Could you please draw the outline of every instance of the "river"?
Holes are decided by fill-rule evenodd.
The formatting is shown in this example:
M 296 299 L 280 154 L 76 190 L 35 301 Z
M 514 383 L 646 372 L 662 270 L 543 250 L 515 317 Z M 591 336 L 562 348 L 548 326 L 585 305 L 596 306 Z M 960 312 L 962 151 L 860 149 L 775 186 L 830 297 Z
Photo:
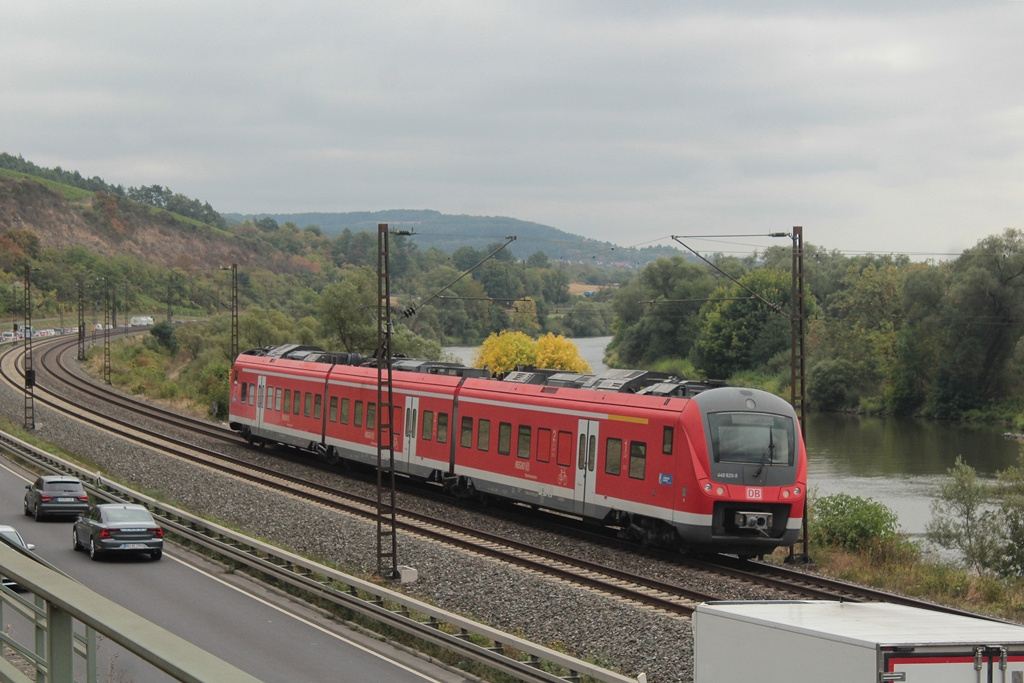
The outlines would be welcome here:
M 983 477 L 994 477 L 995 473 L 1017 463 L 1021 448 L 1021 443 L 1003 437 L 1006 428 L 988 425 L 953 424 L 911 419 L 865 417 L 850 415 L 809 413 L 805 421 L 805 439 L 808 456 L 808 487 L 812 495 L 823 496 L 844 492 L 851 495 L 874 499 L 890 508 L 898 515 L 902 529 L 914 537 L 922 536 L 931 517 L 931 506 L 946 472 L 960 456 Z M 588 361 L 596 373 L 606 368 L 603 361 L 604 350 L 612 337 L 574 339 L 582 357 Z M 446 347 L 446 351 L 470 363 L 477 347 Z

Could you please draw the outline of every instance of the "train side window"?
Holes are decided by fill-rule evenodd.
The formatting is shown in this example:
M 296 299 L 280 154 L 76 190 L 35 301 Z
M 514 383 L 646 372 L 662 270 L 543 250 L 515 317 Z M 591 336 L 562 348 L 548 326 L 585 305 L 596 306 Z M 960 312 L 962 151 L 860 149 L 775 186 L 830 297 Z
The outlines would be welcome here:
M 316 394 L 314 397 L 314 406 L 313 417 L 316 419 L 320 419 L 322 415 L 322 395 Z
M 249 384 L 246 382 L 242 382 L 241 385 L 240 396 L 240 400 L 242 404 L 246 404 L 248 396 L 248 388 Z
M 673 427 L 665 426 L 663 432 L 663 436 L 662 453 L 670 456 L 673 452 L 673 443 L 674 431 Z
M 608 438 L 606 441 L 605 473 L 611 475 L 619 475 L 621 471 L 622 445 L 622 440 L 617 438 Z
M 282 407 L 282 388 L 277 388 L 275 392 L 275 400 L 274 407 L 275 411 L 281 411 Z
M 305 392 L 305 399 L 303 407 L 303 417 L 310 417 L 312 412 L 313 396 L 311 392 Z
M 561 467 L 570 467 L 572 463 L 573 433 L 566 431 L 559 431 L 557 448 L 556 461 L 557 465 Z
M 461 418 L 460 443 L 460 447 L 469 448 L 472 446 L 472 435 L 473 421 L 471 417 L 465 416 Z
M 646 443 L 642 442 L 630 441 L 629 466 L 629 478 L 641 479 L 645 479 L 646 457 Z
M 437 443 L 446 443 L 447 441 L 449 418 L 448 413 L 438 413 L 437 438 Z
M 353 422 L 354 426 L 358 427 L 362 427 L 363 411 L 363 401 L 359 400 L 355 401 L 354 417 Z
M 329 410 L 328 417 L 329 421 L 333 423 L 337 421 L 338 405 L 338 396 L 331 396 L 329 402 Z
M 477 450 L 488 451 L 489 449 L 489 443 L 490 421 L 486 419 L 480 419 L 478 422 L 477 445 Z
M 274 389 L 268 385 L 266 388 L 266 395 L 264 404 L 267 410 L 272 410 L 273 406 Z
M 530 456 L 532 430 L 530 426 L 526 425 L 519 425 L 518 432 L 517 457 L 528 459 Z
M 342 398 L 341 405 L 340 420 L 340 424 L 346 425 L 349 423 L 350 403 L 350 398 Z
M 550 462 L 551 451 L 553 446 L 553 434 L 551 430 L 546 428 L 538 428 L 538 434 L 536 452 L 536 461 L 545 463 Z
M 504 455 L 509 455 L 511 448 L 511 423 L 501 422 L 499 425 L 499 432 L 497 448 L 498 453 Z
M 286 413 L 290 413 L 291 407 L 291 389 L 284 389 L 283 412 Z
M 301 400 L 302 392 L 297 390 L 296 390 L 293 395 L 292 413 L 298 416 L 301 412 Z
M 376 403 L 367 403 L 366 416 L 366 428 L 371 429 L 376 427 Z
M 434 416 L 433 411 L 424 410 L 422 417 L 421 439 L 428 441 L 433 439 L 433 422 Z

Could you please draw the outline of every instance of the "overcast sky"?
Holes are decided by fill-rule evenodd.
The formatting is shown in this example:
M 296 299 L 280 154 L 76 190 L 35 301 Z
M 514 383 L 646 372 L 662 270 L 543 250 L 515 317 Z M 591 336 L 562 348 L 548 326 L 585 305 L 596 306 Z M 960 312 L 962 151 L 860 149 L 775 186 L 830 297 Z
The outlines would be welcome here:
M 157 184 L 210 203 L 219 211 L 240 213 L 433 209 L 446 213 L 515 217 L 626 246 L 671 243 L 669 235 L 762 235 L 803 225 L 805 242 L 847 252 L 953 254 L 1009 227 L 1024 227 L 1024 1 L 804 2 L 756 0 L 700 2 L 418 1 L 214 2 L 10 0 L 0 3 L 0 150 L 126 186 Z M 733 238 L 690 241 L 701 251 L 749 251 L 781 240 Z

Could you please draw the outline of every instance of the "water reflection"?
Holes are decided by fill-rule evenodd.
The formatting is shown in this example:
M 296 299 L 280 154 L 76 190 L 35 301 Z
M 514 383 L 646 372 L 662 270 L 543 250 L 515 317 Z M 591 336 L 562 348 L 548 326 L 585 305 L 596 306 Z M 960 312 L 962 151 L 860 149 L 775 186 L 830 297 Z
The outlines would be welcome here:
M 846 415 L 811 413 L 806 418 L 805 438 L 810 462 L 826 463 L 838 473 L 868 476 L 944 475 L 959 455 L 982 476 L 989 476 L 1016 463 L 1020 449 L 1019 442 L 1003 437 L 1004 428 L 990 425 L 954 424 L 911 419 L 862 417 Z
M 999 471 L 1017 463 L 1020 443 L 1003 437 L 1004 429 L 996 426 L 941 423 L 909 419 L 864 417 L 828 414 L 809 414 L 806 420 L 805 438 L 808 454 L 809 488 L 817 497 L 845 493 L 883 503 L 898 515 L 903 529 L 913 535 L 922 535 L 932 516 L 931 508 L 940 484 L 959 455 L 983 477 L 992 477 Z

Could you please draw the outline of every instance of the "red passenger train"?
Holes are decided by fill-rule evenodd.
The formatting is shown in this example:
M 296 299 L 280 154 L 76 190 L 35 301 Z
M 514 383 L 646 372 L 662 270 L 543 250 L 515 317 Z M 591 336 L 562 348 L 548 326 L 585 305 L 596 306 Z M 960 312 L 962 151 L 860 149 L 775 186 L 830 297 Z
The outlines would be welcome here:
M 756 556 L 795 542 L 800 534 L 806 493 L 806 455 L 795 412 L 787 401 L 764 391 L 691 382 L 644 371 L 610 370 L 598 376 L 546 371 L 516 371 L 499 380 L 488 378 L 486 371 L 451 363 L 398 359 L 392 365 L 392 447 L 396 473 L 441 484 L 455 496 L 494 496 L 574 515 L 619 528 L 630 537 L 653 544 Z M 283 444 L 301 448 L 332 464 L 344 460 L 377 465 L 377 368 L 358 355 L 327 352 L 315 347 L 287 345 L 241 352 L 231 374 L 230 425 L 250 442 Z

